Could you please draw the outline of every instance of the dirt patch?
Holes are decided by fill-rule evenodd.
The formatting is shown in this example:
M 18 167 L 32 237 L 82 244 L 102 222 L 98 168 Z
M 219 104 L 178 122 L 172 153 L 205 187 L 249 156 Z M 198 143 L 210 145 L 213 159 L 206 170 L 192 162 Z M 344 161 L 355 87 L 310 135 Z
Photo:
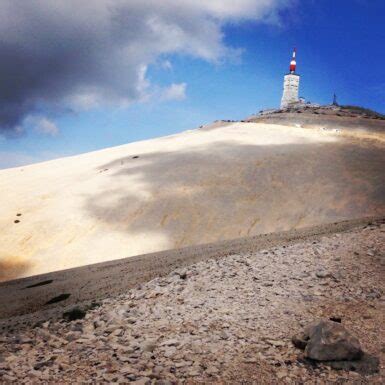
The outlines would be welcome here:
M 27 260 L 22 257 L 18 256 L 7 256 L 1 258 L 0 263 L 0 282 L 14 279 L 26 274 L 33 266 L 32 262 Z

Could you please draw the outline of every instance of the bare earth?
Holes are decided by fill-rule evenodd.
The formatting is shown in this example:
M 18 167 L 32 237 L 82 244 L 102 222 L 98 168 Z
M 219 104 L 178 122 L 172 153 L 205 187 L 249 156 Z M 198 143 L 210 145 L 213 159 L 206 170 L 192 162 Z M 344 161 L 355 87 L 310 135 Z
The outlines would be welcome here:
M 275 247 L 285 247 L 301 241 L 318 241 L 323 236 L 348 231 L 360 226 L 365 226 L 369 223 L 384 220 L 381 216 L 339 222 L 280 232 L 270 233 L 201 245 L 152 253 L 63 270 L 4 282 L 0 282 L 0 329 L 17 329 L 26 325 L 33 325 L 44 320 L 61 318 L 63 311 L 71 308 L 75 304 L 88 304 L 92 301 L 120 295 L 129 289 L 145 283 L 157 277 L 166 275 L 178 268 L 187 267 L 195 263 L 213 258 L 218 259 L 231 254 L 245 254 Z M 54 304 L 48 304 L 53 299 L 63 295 L 67 297 Z
M 119 296 L 103 300 L 100 307 L 88 312 L 85 319 L 70 322 L 48 321 L 33 329 L 28 327 L 17 332 L 4 332 L 1 337 L 0 354 L 0 381 L 20 383 L 43 382 L 55 383 L 86 382 L 132 382 L 138 384 L 210 383 L 227 384 L 274 384 L 278 383 L 299 384 L 354 384 L 385 383 L 385 253 L 385 222 L 381 220 L 343 232 L 256 251 L 239 253 L 200 262 L 138 286 Z M 291 345 L 290 338 L 309 322 L 320 317 L 342 317 L 342 324 L 358 337 L 365 351 L 380 357 L 381 369 L 377 375 L 365 376 L 354 372 L 336 371 L 322 365 L 314 366 L 301 359 L 302 353 Z
M 333 116 L 328 118 L 329 123 L 334 121 L 336 126 L 349 125 L 349 119 L 356 124 L 355 129 L 338 131 L 295 127 L 295 117 L 290 126 L 263 123 L 221 123 L 171 136 L 155 139 L 33 165 L 0 171 L 0 282 L 8 280 L 147 253 L 305 227 L 348 219 L 379 215 L 385 213 L 385 140 L 382 122 Z

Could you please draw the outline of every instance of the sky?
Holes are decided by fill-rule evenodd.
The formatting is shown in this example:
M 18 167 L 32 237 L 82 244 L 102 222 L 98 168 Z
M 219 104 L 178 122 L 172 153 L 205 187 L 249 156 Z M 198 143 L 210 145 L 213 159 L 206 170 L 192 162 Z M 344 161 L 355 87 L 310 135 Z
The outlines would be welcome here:
M 0 168 L 13 167 L 176 133 L 221 119 L 242 119 L 263 109 L 279 107 L 284 75 L 287 71 L 293 47 L 297 47 L 297 71 L 301 76 L 300 95 L 309 101 L 324 104 L 331 103 L 334 91 L 340 104 L 359 105 L 385 113 L 385 29 L 383 23 L 385 15 L 385 0 L 178 0 L 95 0 L 89 3 L 72 0 L 56 0 L 50 3 L 43 0 L 0 0 Z

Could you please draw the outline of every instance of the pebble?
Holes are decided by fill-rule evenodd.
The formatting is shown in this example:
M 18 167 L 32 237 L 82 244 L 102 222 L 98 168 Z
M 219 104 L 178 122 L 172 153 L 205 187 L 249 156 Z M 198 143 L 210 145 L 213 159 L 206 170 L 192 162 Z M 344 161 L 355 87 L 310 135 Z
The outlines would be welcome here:
M 179 341 L 176 339 L 169 339 L 171 340 L 166 340 L 161 343 L 160 345 L 163 346 L 174 346 L 179 345 Z
M 324 270 L 317 270 L 316 272 L 316 276 L 319 278 L 326 278 L 330 276 L 330 273 Z
M 152 352 L 156 347 L 156 341 L 154 340 L 147 340 L 149 341 L 145 341 L 141 346 L 141 350 L 144 352 Z

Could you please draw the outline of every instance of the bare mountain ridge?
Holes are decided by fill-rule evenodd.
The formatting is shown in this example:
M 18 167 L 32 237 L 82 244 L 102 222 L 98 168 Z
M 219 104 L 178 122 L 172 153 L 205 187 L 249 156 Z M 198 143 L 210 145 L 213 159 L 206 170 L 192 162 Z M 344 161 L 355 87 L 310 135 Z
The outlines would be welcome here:
M 254 122 L 289 125 L 298 125 L 309 128 L 320 128 L 346 130 L 359 130 L 373 133 L 380 132 L 384 133 L 385 129 L 385 115 L 372 110 L 357 106 L 332 106 L 310 107 L 306 107 L 299 108 L 295 108 L 284 110 L 277 110 L 268 114 L 252 115 L 245 121 Z

